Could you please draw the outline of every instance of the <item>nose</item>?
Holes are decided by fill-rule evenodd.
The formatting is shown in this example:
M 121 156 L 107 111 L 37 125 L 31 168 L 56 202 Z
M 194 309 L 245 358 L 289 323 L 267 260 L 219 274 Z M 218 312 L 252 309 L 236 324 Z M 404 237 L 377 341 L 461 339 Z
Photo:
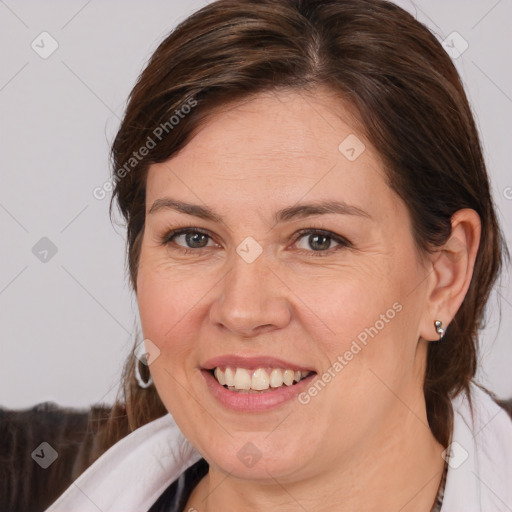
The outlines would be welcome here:
M 286 293 L 287 289 L 273 271 L 262 256 L 252 263 L 248 263 L 238 256 L 235 256 L 233 266 L 221 282 L 218 289 L 219 294 L 211 305 L 210 312 L 210 321 L 215 325 L 243 337 L 251 337 L 285 327 L 290 323 L 292 315 L 292 308 Z

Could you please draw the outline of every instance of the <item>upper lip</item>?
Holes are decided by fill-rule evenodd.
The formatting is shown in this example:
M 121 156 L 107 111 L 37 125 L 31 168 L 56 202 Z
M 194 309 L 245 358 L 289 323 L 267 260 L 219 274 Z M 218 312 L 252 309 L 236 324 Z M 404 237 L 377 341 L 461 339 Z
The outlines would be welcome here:
M 307 366 L 269 356 L 248 357 L 233 355 L 221 355 L 208 360 L 202 364 L 202 368 L 206 370 L 211 370 L 217 367 L 237 367 L 254 370 L 255 369 L 265 367 L 287 369 L 306 371 L 315 371 L 315 370 Z

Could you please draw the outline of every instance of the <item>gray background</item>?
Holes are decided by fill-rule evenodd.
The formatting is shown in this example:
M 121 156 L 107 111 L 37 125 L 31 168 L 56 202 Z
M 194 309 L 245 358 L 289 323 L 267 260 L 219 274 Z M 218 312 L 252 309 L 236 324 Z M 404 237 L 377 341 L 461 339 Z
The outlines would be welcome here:
M 2 47 L 0 71 L 0 227 L 1 231 L 0 298 L 0 319 L 2 347 L 0 362 L 0 407 L 25 408 L 48 399 L 69 407 L 113 402 L 119 382 L 121 367 L 132 346 L 134 328 L 138 325 L 136 303 L 126 281 L 123 225 L 111 225 L 108 215 L 109 196 L 101 201 L 93 198 L 92 190 L 109 178 L 108 150 L 119 123 L 127 97 L 147 59 L 164 36 L 180 21 L 206 3 L 202 1 L 59 1 L 0 1 L 0 40 Z M 465 84 L 480 128 L 497 205 L 509 244 L 511 239 L 512 177 L 510 172 L 512 120 L 512 49 L 511 38 L 512 0 L 430 0 L 413 2 L 405 0 L 398 2 L 431 28 L 442 41 L 456 30 L 470 46 L 455 62 Z M 508 273 L 492 299 L 490 320 L 482 339 L 480 381 L 501 396 L 512 396 L 512 294 Z M 47 31 L 58 43 L 57 51 L 44 60 L 31 46 L 32 42 L 50 49 L 50 40 L 40 43 L 42 31 Z M 58 251 L 53 253 L 45 236 Z

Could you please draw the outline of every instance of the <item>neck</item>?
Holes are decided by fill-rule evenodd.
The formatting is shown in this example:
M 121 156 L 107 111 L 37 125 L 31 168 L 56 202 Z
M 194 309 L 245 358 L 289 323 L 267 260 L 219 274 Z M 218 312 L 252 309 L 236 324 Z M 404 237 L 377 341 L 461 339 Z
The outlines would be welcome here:
M 250 481 L 234 477 L 211 465 L 208 473 L 194 490 L 187 504 L 186 511 L 192 507 L 201 512 L 211 512 L 219 510 L 248 510 L 266 512 L 269 508 L 281 512 L 295 511 L 301 508 L 310 512 L 364 510 L 368 512 L 380 512 L 384 510 L 399 510 L 403 512 L 430 512 L 440 485 L 444 464 L 441 454 L 444 448 L 437 442 L 427 425 L 426 417 L 420 417 L 402 405 L 402 414 L 385 426 L 380 426 L 374 438 L 356 449 L 342 460 L 338 460 L 313 478 L 297 481 L 279 481 L 272 479 L 265 481 Z

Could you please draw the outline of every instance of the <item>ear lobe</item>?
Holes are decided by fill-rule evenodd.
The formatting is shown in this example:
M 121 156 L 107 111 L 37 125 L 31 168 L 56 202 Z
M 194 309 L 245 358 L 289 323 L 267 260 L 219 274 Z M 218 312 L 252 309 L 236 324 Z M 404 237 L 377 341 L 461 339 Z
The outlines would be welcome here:
M 432 258 L 432 287 L 428 297 L 427 318 L 424 319 L 420 335 L 427 340 L 437 340 L 439 336 L 436 331 L 434 322 L 439 319 L 443 324 L 445 330 L 460 307 L 469 288 L 480 241 L 481 227 L 480 219 L 477 213 L 471 209 L 463 209 L 456 212 L 451 219 L 452 230 L 450 236 L 444 245 L 438 248 Z

